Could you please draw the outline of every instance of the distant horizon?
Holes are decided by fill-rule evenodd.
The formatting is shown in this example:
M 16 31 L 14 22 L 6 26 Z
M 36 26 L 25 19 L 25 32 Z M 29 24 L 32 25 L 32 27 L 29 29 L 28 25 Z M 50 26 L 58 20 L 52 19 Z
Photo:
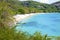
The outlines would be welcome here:
M 60 0 L 32 0 L 35 1 L 43 3 L 51 4 L 55 2 L 60 1 Z M 22 1 L 27 1 L 25 0 L 19 0 Z

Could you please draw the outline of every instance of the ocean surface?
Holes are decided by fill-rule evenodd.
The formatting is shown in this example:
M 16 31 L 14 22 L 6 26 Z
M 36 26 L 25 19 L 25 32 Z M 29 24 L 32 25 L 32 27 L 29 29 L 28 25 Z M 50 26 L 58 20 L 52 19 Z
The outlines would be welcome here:
M 29 34 L 33 34 L 38 31 L 39 32 L 43 34 L 43 35 L 46 34 L 49 36 L 60 36 L 60 13 L 47 13 L 43 14 L 37 14 L 31 17 L 24 20 L 21 21 L 23 22 L 20 22 L 17 26 L 17 30 L 21 30 L 25 32 L 28 32 Z

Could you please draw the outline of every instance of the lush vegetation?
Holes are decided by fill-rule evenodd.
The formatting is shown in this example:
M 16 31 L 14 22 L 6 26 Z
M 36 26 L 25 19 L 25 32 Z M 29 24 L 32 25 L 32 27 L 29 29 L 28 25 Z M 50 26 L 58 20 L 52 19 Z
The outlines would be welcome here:
M 60 8 L 59 8 L 55 5 L 54 4 L 45 4 L 45 3 L 40 3 L 41 2 L 31 1 L 31 0 L 30 1 L 17 1 L 17 0 L 14 1 L 14 0 L 7 0 L 3 5 L 5 5 L 6 3 L 8 3 L 7 5 L 8 5 L 8 9 L 7 10 L 9 10 L 9 12 L 11 12 L 12 15 L 19 13 L 18 14 L 26 14 L 26 13 L 42 13 L 42 12 L 45 12 L 46 13 L 46 12 L 50 12 L 51 13 L 51 12 L 60 12 Z M 0 6 L 2 6 L 2 2 L 0 1 L 0 3 L 1 5 Z M 9 9 L 11 9 L 10 11 Z M 7 7 L 6 7 L 7 8 Z M 0 8 L 1 9 L 1 8 Z M 11 11 L 12 10 L 12 11 Z
M 41 35 L 41 33 L 37 32 L 33 35 L 31 35 L 25 32 L 19 31 L 18 32 L 15 28 L 17 27 L 13 26 L 15 27 L 11 26 L 13 27 L 9 26 L 11 21 L 13 22 L 13 20 L 12 16 L 16 14 L 28 13 L 36 11 L 37 12 L 43 12 L 43 9 L 40 10 L 38 7 L 37 9 L 32 6 L 32 4 L 29 6 L 25 6 L 22 4 L 20 6 L 21 1 L 20 3 L 18 0 L 0 0 L 0 40 L 52 40 L 53 37 L 50 37 L 46 35 Z M 60 37 L 56 37 L 56 40 L 60 40 Z M 47 11 L 48 12 L 46 9 L 44 12 Z M 32 2 L 32 3 L 36 4 L 33 2 Z M 47 7 L 48 11 L 50 8 L 48 9 Z M 47 3 L 46 5 L 48 6 Z M 37 5 L 40 3 L 36 2 L 39 3 Z M 41 5 L 42 5 L 42 4 L 41 3 Z M 30 6 L 31 6 L 31 7 L 30 8 Z M 54 9 L 55 9 L 55 8 L 54 7 Z M 35 11 L 35 9 L 36 9 L 36 10 Z
M 60 12 L 60 7 L 59 9 L 56 5 L 52 4 L 49 4 L 41 3 L 34 1 L 20 1 L 16 4 L 19 4 L 20 8 L 24 10 L 26 14 L 27 13 L 39 13 L 46 12 L 44 13 L 49 12 Z
M 51 40 L 51 38 L 47 37 L 47 35 L 42 36 L 41 34 L 37 32 L 33 35 L 28 35 L 27 33 L 19 31 L 18 33 L 15 29 L 15 28 L 2 27 L 0 29 L 0 40 L 43 40 L 41 39 L 46 40 Z

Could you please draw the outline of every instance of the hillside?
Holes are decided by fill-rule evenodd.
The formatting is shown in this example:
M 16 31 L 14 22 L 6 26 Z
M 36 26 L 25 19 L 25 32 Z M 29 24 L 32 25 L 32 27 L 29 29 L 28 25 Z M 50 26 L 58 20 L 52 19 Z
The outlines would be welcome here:
M 27 12 L 28 10 L 30 14 L 30 12 L 34 13 L 39 12 L 37 13 L 46 12 L 60 12 L 60 8 L 59 10 L 57 9 L 59 8 L 54 5 L 41 3 L 34 1 L 21 1 L 17 4 L 21 5 L 21 7 L 27 10 Z
M 19 14 L 25 13 L 23 14 L 28 13 L 36 13 L 49 12 L 60 12 L 60 1 L 56 2 L 52 4 L 47 4 L 34 1 L 24 1 L 12 0 L 4 0 L 6 1 L 0 0 L 0 12 L 3 8 L 3 10 L 11 10 L 8 12 L 11 12 L 9 13 L 13 15 L 18 13 Z
M 18 13 L 18 14 L 21 14 L 24 13 L 25 15 L 26 13 L 42 13 L 42 12 L 60 12 L 60 9 L 53 4 L 52 6 L 51 4 L 45 4 L 45 3 L 36 2 L 36 1 L 17 1 L 17 0 L 14 1 L 14 0 L 5 0 L 5 3 L 4 4 L 2 4 L 3 7 L 5 5 L 7 4 L 8 7 L 7 7 L 8 9 L 12 9 L 10 11 L 12 11 L 13 13 L 11 13 L 13 15 Z M 0 3 L 2 3 L 2 0 L 0 0 Z M 1 6 L 1 5 L 0 5 Z M 1 7 L 0 8 L 1 8 Z
M 56 6 L 56 7 L 60 9 L 60 1 L 56 2 L 52 4 Z

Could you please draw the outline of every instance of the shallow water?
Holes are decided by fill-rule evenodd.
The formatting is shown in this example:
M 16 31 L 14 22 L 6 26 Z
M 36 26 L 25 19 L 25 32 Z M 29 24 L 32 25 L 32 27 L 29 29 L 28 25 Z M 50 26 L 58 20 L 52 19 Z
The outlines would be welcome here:
M 48 14 L 37 14 L 29 18 L 22 21 L 23 24 L 20 23 L 17 27 L 17 30 L 21 30 L 25 32 L 29 32 L 27 33 L 32 34 L 36 32 L 37 31 L 43 33 L 41 34 L 46 34 L 50 36 L 59 36 L 60 34 L 60 14 L 58 13 L 50 13 Z

